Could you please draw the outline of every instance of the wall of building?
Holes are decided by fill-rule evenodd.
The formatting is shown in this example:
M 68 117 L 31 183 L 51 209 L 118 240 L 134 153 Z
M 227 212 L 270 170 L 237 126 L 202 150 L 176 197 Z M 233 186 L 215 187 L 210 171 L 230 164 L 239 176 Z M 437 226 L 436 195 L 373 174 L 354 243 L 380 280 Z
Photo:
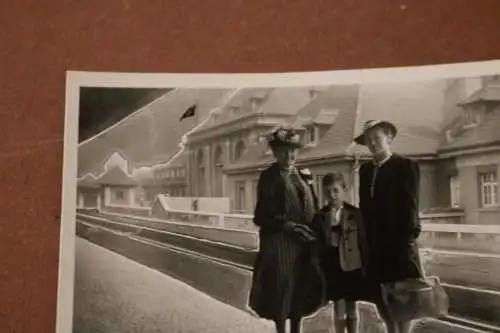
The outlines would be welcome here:
M 319 200 L 320 205 L 324 204 L 324 196 L 322 192 L 321 185 L 322 179 L 327 173 L 336 172 L 342 173 L 348 185 L 348 191 L 346 194 L 346 201 L 355 205 L 359 205 L 358 198 L 359 177 L 357 170 L 353 171 L 354 161 L 339 161 L 327 163 L 310 165 L 305 164 L 301 167 L 306 167 L 310 169 L 314 177 L 314 187 Z M 228 175 L 227 193 L 231 200 L 231 209 L 234 211 L 241 211 L 252 214 L 256 203 L 256 188 L 258 180 L 260 174 L 254 171 L 234 175 Z M 420 162 L 421 175 L 420 188 L 420 210 L 436 206 L 440 194 L 436 189 L 437 178 L 435 162 Z M 243 207 L 237 203 L 239 196 L 237 193 L 240 187 L 244 187 L 244 194 L 245 198 Z
M 100 203 L 99 194 L 100 196 L 100 189 L 98 188 L 92 188 L 78 187 L 77 196 L 77 206 L 81 208 L 98 208 Z
M 219 136 L 201 143 L 190 145 L 187 160 L 189 164 L 188 171 L 188 187 L 192 189 L 190 195 L 195 196 L 216 196 L 220 197 L 225 196 L 223 182 L 223 172 L 216 164 L 227 165 L 236 158 L 238 146 L 248 148 L 252 142 L 251 130 L 243 130 L 235 134 L 225 135 Z M 200 168 L 204 169 L 202 175 Z
M 445 188 L 439 187 L 437 173 L 437 166 L 436 162 L 432 161 L 419 161 L 420 175 L 420 182 L 419 205 L 419 211 L 438 206 L 440 191 L 445 191 Z
M 453 157 L 448 159 L 440 160 L 436 161 L 436 166 L 435 170 L 436 174 L 435 181 L 436 179 L 435 189 L 436 193 L 435 198 L 435 206 L 443 208 L 447 207 L 451 207 L 451 200 L 450 177 L 458 176 L 458 170 L 456 165 L 456 161 Z
M 255 171 L 251 171 L 245 174 L 229 175 L 227 177 L 226 187 L 225 191 L 229 199 L 230 197 L 230 203 L 231 211 L 249 214 L 253 214 L 256 203 L 257 192 L 257 186 L 260 173 Z M 240 186 L 243 188 L 242 195 L 237 193 Z M 241 204 L 239 204 L 239 199 L 243 196 Z
M 357 205 L 357 194 L 355 176 L 355 172 L 350 172 L 353 167 L 353 163 L 349 161 L 340 161 L 342 162 L 311 165 L 306 164 L 303 166 L 310 169 L 314 177 L 314 187 L 321 207 L 324 203 L 324 196 L 322 192 L 321 182 L 324 176 L 328 173 L 335 172 L 339 172 L 343 174 L 348 186 L 348 191 L 346 194 L 346 201 L 352 204 Z
M 497 195 L 499 194 L 498 183 L 500 172 L 500 151 L 495 152 L 469 155 L 462 155 L 457 158 L 457 166 L 459 171 L 460 187 L 465 190 L 461 190 L 461 197 L 465 212 L 465 223 L 470 224 L 500 224 L 500 206 L 485 208 L 481 207 L 481 191 L 479 181 L 479 173 L 485 168 L 492 168 L 496 170 L 497 180 Z
M 104 204 L 106 206 L 133 206 L 136 204 L 135 195 L 136 190 L 132 187 L 124 186 L 109 185 L 104 187 L 104 195 L 105 199 Z
M 236 161 L 251 146 L 258 143 L 261 136 L 269 130 L 263 126 L 250 128 L 242 128 L 239 131 L 226 134 L 221 130 L 214 129 L 213 138 L 190 144 L 187 151 L 188 156 L 187 161 L 188 185 L 188 195 L 195 196 L 209 196 L 226 197 L 231 196 L 226 191 L 232 188 L 225 176 L 219 164 L 226 166 Z M 203 176 L 200 175 L 200 167 L 203 167 Z M 199 158 L 201 153 L 203 157 L 201 164 Z M 203 182 L 199 181 L 203 178 Z M 242 149 L 238 148 L 245 147 Z

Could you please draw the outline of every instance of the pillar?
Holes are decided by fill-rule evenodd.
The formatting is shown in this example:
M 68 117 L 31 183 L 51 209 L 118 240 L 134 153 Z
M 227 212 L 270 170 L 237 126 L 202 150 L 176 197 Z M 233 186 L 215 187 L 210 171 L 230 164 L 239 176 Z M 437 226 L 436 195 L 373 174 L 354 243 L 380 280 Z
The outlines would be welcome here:
M 230 164 L 231 144 L 230 140 L 228 139 L 227 138 L 224 144 L 223 155 L 223 162 L 225 166 L 229 165 Z M 223 171 L 222 178 L 222 196 L 224 197 L 228 197 L 230 192 L 228 187 L 229 183 L 227 178 L 227 174 Z
M 84 208 L 84 199 L 83 195 L 79 190 L 78 195 L 78 207 L 80 208 Z
M 204 165 L 205 171 L 204 169 L 205 191 L 204 196 L 208 196 L 207 197 L 211 196 L 212 191 L 211 184 L 211 162 L 210 147 L 208 144 L 204 149 Z
M 104 189 L 104 204 L 105 206 L 109 206 L 111 202 L 111 196 L 110 189 L 107 185 Z
M 128 204 L 130 207 L 134 206 L 135 202 L 135 195 L 134 188 L 129 188 L 129 191 Z
M 102 193 L 98 192 L 97 199 L 97 208 L 100 212 L 101 208 L 101 194 Z
M 192 156 L 193 154 L 191 150 L 187 150 L 186 166 L 185 173 L 185 183 L 187 187 L 187 190 L 185 194 L 187 196 L 192 196 L 192 190 L 193 186 L 192 175 L 193 165 Z

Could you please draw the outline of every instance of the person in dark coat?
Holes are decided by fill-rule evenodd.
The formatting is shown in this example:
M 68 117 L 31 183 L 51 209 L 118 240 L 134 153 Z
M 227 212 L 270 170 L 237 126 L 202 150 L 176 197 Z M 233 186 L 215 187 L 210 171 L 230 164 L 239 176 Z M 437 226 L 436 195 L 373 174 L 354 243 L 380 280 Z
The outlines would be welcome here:
M 348 189 L 345 179 L 341 173 L 329 173 L 324 176 L 322 182 L 322 188 L 326 202 L 314 219 L 312 229 L 317 236 L 317 243 L 323 269 L 326 275 L 327 287 L 327 300 L 334 302 L 334 325 L 336 333 L 344 333 L 347 328 L 348 333 L 358 332 L 358 313 L 356 305 L 357 301 L 370 299 L 370 289 L 366 287 L 365 273 L 368 262 L 368 248 L 362 215 L 360 209 L 343 200 Z
M 299 173 L 305 181 L 306 183 L 309 187 L 311 191 L 313 197 L 314 205 L 315 209 L 319 209 L 319 201 L 316 193 L 314 187 L 314 180 L 312 172 L 307 168 L 299 168 Z
M 424 276 L 420 261 L 417 239 L 420 234 L 421 228 L 419 217 L 419 191 L 420 171 L 417 163 L 406 157 L 392 153 L 391 143 L 397 132 L 395 125 L 387 121 L 378 121 L 372 120 L 365 124 L 363 133 L 354 139 L 356 143 L 367 146 L 373 156 L 373 160 L 362 164 L 359 171 L 359 203 L 367 229 L 367 236 L 370 252 L 370 260 L 368 270 L 369 277 L 375 284 L 378 296 L 375 301 L 379 311 L 387 326 L 388 332 L 405 333 L 410 331 L 410 322 L 399 322 L 391 316 L 382 300 L 380 284 L 392 284 L 410 278 L 419 278 Z
M 286 321 L 290 319 L 291 333 L 298 333 L 301 329 L 301 319 L 316 312 L 324 304 L 325 282 L 318 260 L 313 257 L 312 242 L 316 239 L 310 227 L 315 213 L 314 199 L 310 188 L 301 176 L 294 164 L 297 149 L 301 147 L 300 138 L 292 128 L 280 128 L 272 133 L 269 144 L 277 161 L 262 172 L 258 183 L 257 200 L 254 216 L 254 222 L 259 228 L 259 249 L 253 271 L 252 284 L 249 297 L 249 306 L 259 317 L 275 321 L 277 333 L 285 333 Z

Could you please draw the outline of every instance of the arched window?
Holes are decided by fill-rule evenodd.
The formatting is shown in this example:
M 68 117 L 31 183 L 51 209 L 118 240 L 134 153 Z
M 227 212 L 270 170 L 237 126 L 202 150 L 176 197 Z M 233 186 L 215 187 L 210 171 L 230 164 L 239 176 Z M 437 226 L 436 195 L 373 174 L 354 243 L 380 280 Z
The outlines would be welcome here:
M 245 153 L 246 151 L 246 147 L 245 143 L 241 140 L 235 145 L 234 161 L 236 161 L 242 157 Z

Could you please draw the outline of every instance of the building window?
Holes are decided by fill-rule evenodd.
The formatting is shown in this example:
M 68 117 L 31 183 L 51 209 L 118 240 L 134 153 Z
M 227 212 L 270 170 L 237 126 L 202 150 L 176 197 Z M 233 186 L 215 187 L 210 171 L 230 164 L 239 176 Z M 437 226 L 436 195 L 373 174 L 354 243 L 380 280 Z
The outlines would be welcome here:
M 477 113 L 470 109 L 466 109 L 465 111 L 464 109 L 464 118 L 465 126 L 471 126 L 477 123 Z
M 251 103 L 252 112 L 257 112 L 257 111 L 261 105 L 262 101 L 262 98 L 257 97 L 253 97 L 250 99 Z
M 240 212 L 244 211 L 246 208 L 246 194 L 245 181 L 237 181 L 236 184 L 236 210 Z
M 246 150 L 246 146 L 244 142 L 243 141 L 239 141 L 236 145 L 235 147 L 234 154 L 234 161 L 236 161 L 239 159 L 245 154 Z
M 309 145 L 315 145 L 317 141 L 317 128 L 315 127 L 308 127 L 306 130 L 306 138 L 305 136 L 306 144 Z
M 480 173 L 479 175 L 479 179 L 481 195 L 481 201 L 482 207 L 489 207 L 498 205 L 498 190 L 497 175 L 495 170 L 490 172 Z
M 460 202 L 460 186 L 459 177 L 457 176 L 450 176 L 449 178 L 450 192 L 450 203 L 451 207 L 456 208 L 460 207 L 461 203 Z
M 124 200 L 124 198 L 125 196 L 123 191 L 121 190 L 117 190 L 119 191 L 115 191 L 115 199 L 118 200 Z

